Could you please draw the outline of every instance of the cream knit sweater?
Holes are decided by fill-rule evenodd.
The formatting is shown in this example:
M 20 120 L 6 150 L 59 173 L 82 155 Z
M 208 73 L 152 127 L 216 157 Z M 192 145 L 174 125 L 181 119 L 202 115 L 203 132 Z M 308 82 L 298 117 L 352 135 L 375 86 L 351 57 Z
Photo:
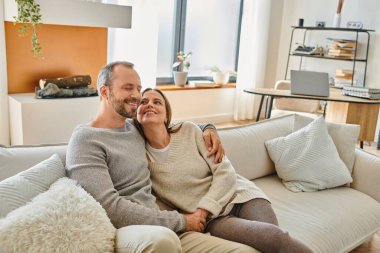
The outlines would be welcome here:
M 198 207 L 208 210 L 213 218 L 223 215 L 227 215 L 231 210 L 234 203 L 243 203 L 255 198 L 261 198 L 268 199 L 266 195 L 252 182 L 237 174 L 228 159 L 224 157 L 222 162 L 218 164 L 214 164 L 213 157 L 207 159 L 207 150 L 204 144 L 201 130 L 194 124 L 190 122 L 184 122 L 181 129 L 176 133 L 171 134 L 167 159 L 164 162 L 152 161 L 149 164 L 153 189 L 156 195 L 166 204 L 185 213 L 194 213 Z

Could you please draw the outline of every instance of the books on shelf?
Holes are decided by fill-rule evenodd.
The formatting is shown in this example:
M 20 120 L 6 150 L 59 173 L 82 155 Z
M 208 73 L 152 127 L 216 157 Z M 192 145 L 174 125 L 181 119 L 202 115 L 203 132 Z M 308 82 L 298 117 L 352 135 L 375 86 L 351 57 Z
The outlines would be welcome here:
M 329 57 L 345 59 L 353 59 L 355 54 L 355 50 L 357 45 L 357 41 L 356 40 L 352 40 L 335 38 L 327 38 L 330 42 L 330 44 L 328 54 Z
M 353 80 L 353 82 L 350 78 L 350 80 L 346 79 L 334 78 L 334 86 L 337 87 L 342 87 L 354 85 L 357 85 L 357 80 Z
M 351 76 L 352 78 L 353 73 L 354 73 L 352 69 L 336 69 L 335 73 L 337 77 L 338 76 Z
M 341 87 L 349 85 L 355 85 L 357 84 L 357 80 L 353 80 L 352 82 L 353 76 L 353 70 L 343 69 L 338 69 L 335 71 L 334 86 L 339 87 Z
M 372 99 L 380 99 L 380 89 L 363 87 L 348 86 L 344 86 L 342 90 L 342 94 L 345 95 L 357 97 Z
M 355 48 L 357 41 L 356 40 L 348 39 L 336 38 L 328 37 L 327 40 L 331 41 L 331 44 L 336 48 Z

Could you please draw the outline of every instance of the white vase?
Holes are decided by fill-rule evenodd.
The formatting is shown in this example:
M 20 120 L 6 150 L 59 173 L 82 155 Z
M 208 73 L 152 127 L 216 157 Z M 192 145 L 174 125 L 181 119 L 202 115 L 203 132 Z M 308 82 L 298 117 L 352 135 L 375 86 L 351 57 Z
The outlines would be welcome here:
M 340 13 L 336 13 L 334 16 L 333 23 L 333 27 L 339 28 L 341 23 L 341 15 Z
M 182 87 L 186 84 L 187 80 L 187 78 L 188 72 L 183 72 L 173 71 L 173 75 L 175 84 L 177 86 Z
M 230 74 L 228 73 L 230 72 L 213 72 L 212 74 L 213 76 L 213 80 L 215 84 L 226 85 L 228 83 Z

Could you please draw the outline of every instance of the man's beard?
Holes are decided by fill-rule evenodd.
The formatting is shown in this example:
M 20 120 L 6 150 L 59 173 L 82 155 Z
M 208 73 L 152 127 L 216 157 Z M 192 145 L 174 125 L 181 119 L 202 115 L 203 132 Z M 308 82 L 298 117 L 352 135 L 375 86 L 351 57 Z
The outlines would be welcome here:
M 131 98 L 131 97 L 124 99 L 116 99 L 112 91 L 110 94 L 110 101 L 112 106 L 118 114 L 126 118 L 131 118 L 136 116 L 136 114 L 137 108 L 131 108 L 128 112 L 125 108 L 125 104 L 136 100 L 135 98 Z

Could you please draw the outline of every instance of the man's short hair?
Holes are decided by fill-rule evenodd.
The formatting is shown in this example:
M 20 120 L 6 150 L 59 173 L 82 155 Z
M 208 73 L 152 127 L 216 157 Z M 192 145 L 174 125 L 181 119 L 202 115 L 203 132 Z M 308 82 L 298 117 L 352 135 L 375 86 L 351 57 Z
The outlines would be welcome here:
M 100 89 L 102 85 L 111 87 L 112 85 L 112 72 L 115 66 L 120 65 L 124 65 L 125 67 L 133 69 L 134 68 L 134 64 L 126 61 L 117 61 L 109 63 L 100 70 L 98 75 L 97 84 L 97 88 L 99 96 L 100 94 Z

